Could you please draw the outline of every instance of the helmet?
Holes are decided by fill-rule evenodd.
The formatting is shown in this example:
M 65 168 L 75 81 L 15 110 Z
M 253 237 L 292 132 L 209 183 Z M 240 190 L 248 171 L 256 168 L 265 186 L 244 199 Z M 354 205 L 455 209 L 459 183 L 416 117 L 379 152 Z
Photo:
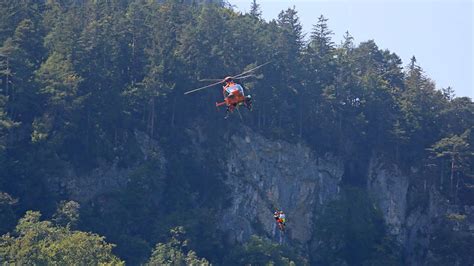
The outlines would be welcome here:
M 228 83 L 226 82 L 232 82 L 233 80 L 233 78 L 229 76 L 225 78 L 224 77 L 224 82 Z

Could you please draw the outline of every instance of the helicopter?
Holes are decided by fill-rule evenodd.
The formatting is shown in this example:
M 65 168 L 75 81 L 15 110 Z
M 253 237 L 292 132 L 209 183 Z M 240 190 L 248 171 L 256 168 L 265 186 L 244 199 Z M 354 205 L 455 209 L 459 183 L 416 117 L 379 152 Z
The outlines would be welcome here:
M 239 84 L 234 81 L 236 80 L 240 80 L 252 77 L 256 77 L 253 72 L 262 67 L 270 63 L 268 62 L 257 66 L 249 70 L 247 70 L 237 75 L 232 76 L 228 76 L 222 79 L 203 79 L 199 81 L 214 81 L 210 84 L 193 90 L 188 91 L 184 93 L 185 95 L 206 89 L 220 84 L 224 84 L 223 88 L 223 92 L 224 100 L 221 102 L 216 102 L 216 108 L 219 108 L 221 106 L 227 106 L 225 119 L 228 118 L 229 114 L 231 113 L 240 106 L 245 106 L 248 110 L 252 111 L 252 99 L 251 95 L 245 95 L 243 87 Z

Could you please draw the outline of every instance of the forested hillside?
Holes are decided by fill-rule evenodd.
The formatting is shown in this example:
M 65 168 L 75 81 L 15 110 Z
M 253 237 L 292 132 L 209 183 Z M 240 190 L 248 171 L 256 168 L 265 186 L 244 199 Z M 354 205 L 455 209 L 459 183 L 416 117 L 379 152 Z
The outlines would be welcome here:
M 468 97 L 456 97 L 452 88 L 437 88 L 414 58 L 404 63 L 394 52 L 377 48 L 376 39 L 356 44 L 348 31 L 342 43 L 335 43 L 324 16 L 315 17 L 313 32 L 304 33 L 295 9 L 284 10 L 272 21 L 263 21 L 257 1 L 249 1 L 250 13 L 241 14 L 222 1 L 184 1 L 123 0 L 101 1 L 55 0 L 0 0 L 0 235 L 0 263 L 33 264 L 164 264 L 265 265 L 310 265 L 470 265 L 474 262 L 474 102 Z M 270 61 L 243 83 L 254 99 L 253 111 L 242 110 L 223 120 L 224 112 L 216 112 L 215 103 L 223 98 L 220 86 L 186 96 L 184 92 L 205 85 L 199 79 L 220 78 L 247 70 Z M 289 231 L 282 241 L 276 241 L 269 226 L 274 223 L 271 211 L 286 207 Z M 245 204 L 247 198 L 262 205 Z

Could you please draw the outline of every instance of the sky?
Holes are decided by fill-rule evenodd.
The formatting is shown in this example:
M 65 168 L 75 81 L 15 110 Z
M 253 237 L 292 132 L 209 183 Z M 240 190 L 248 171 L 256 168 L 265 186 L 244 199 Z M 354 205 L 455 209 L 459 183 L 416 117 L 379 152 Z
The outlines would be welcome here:
M 380 49 L 387 49 L 397 54 L 403 61 L 404 67 L 408 64 L 412 55 L 416 57 L 418 63 L 429 77 L 435 82 L 438 89 L 445 88 L 451 86 L 458 97 L 467 96 L 474 100 L 474 54 L 473 50 L 474 22 L 474 0 L 307 0 L 257 0 L 262 12 L 263 18 L 267 21 L 277 18 L 280 11 L 295 6 L 305 33 L 309 34 L 318 17 L 322 14 L 329 19 L 328 26 L 334 33 L 333 39 L 338 45 L 341 41 L 343 35 L 347 30 L 354 38 L 354 42 L 358 43 L 372 39 L 376 42 Z M 249 11 L 252 0 L 227 0 L 238 11 L 245 12 Z

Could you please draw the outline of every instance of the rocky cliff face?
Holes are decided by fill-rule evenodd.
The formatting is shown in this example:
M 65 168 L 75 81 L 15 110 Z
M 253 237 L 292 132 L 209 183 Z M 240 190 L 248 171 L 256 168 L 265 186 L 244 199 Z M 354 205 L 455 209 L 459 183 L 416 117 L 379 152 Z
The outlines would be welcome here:
M 425 180 L 418 180 L 423 178 L 417 169 L 411 169 L 410 173 L 403 173 L 395 164 L 386 164 L 375 156 L 370 162 L 369 171 L 369 179 L 367 185 L 368 190 L 376 200 L 384 216 L 385 221 L 389 227 L 391 233 L 395 236 L 402 247 L 407 264 L 412 265 L 441 265 L 448 262 L 453 265 L 460 265 L 474 261 L 473 256 L 467 257 L 461 255 L 455 256 L 448 261 L 444 261 L 446 254 L 440 254 L 436 241 L 440 236 L 441 231 L 448 232 L 453 242 L 466 241 L 460 245 L 472 244 L 474 237 L 474 208 L 470 206 L 462 206 L 448 201 L 437 189 L 435 184 L 430 184 Z M 454 235 L 459 232 L 458 236 Z
M 225 161 L 226 172 L 225 181 L 231 190 L 233 202 L 230 208 L 223 210 L 221 229 L 230 232 L 230 239 L 239 242 L 246 240 L 259 229 L 269 237 L 273 237 L 275 233 L 275 223 L 272 213 L 276 208 L 284 210 L 287 215 L 289 228 L 284 237 L 290 240 L 296 240 L 304 244 L 312 237 L 312 224 L 314 210 L 331 200 L 337 197 L 344 167 L 342 161 L 338 158 L 328 156 L 324 157 L 317 157 L 305 144 L 292 144 L 282 141 L 274 141 L 266 139 L 250 130 L 246 130 L 245 134 L 232 136 L 231 141 L 234 148 Z
M 272 211 L 276 208 L 284 210 L 287 214 L 289 231 L 285 234 L 286 240 L 305 244 L 314 236 L 312 230 L 315 211 L 328 202 L 338 197 L 339 190 L 344 172 L 344 161 L 340 158 L 328 155 L 319 158 L 309 147 L 303 144 L 292 144 L 287 142 L 267 139 L 247 128 L 243 134 L 231 136 L 232 150 L 224 162 L 225 181 L 231 190 L 232 203 L 230 207 L 222 211 L 220 229 L 228 232 L 231 241 L 243 242 L 253 234 L 265 234 L 271 238 L 275 238 L 275 229 Z M 437 255 L 432 251 L 433 241 L 441 224 L 447 225 L 450 229 L 472 237 L 474 228 L 474 214 L 472 206 L 460 206 L 450 203 L 436 190 L 435 186 L 419 181 L 421 174 L 417 169 L 412 169 L 406 174 L 396 165 L 385 161 L 378 155 L 373 155 L 368 164 L 367 192 L 376 200 L 391 234 L 395 236 L 403 251 L 407 265 L 426 265 L 427 261 L 436 262 Z M 417 180 L 417 185 L 411 184 L 412 180 Z M 449 217 L 456 218 L 449 223 Z
M 396 165 L 390 164 L 385 164 L 378 156 L 374 156 L 370 161 L 369 166 L 367 185 L 367 188 L 371 196 L 375 198 L 384 216 L 386 222 L 389 227 L 390 231 L 397 239 L 401 243 L 405 242 L 406 234 L 405 228 L 407 207 L 407 197 L 409 182 L 409 177 L 400 170 Z

